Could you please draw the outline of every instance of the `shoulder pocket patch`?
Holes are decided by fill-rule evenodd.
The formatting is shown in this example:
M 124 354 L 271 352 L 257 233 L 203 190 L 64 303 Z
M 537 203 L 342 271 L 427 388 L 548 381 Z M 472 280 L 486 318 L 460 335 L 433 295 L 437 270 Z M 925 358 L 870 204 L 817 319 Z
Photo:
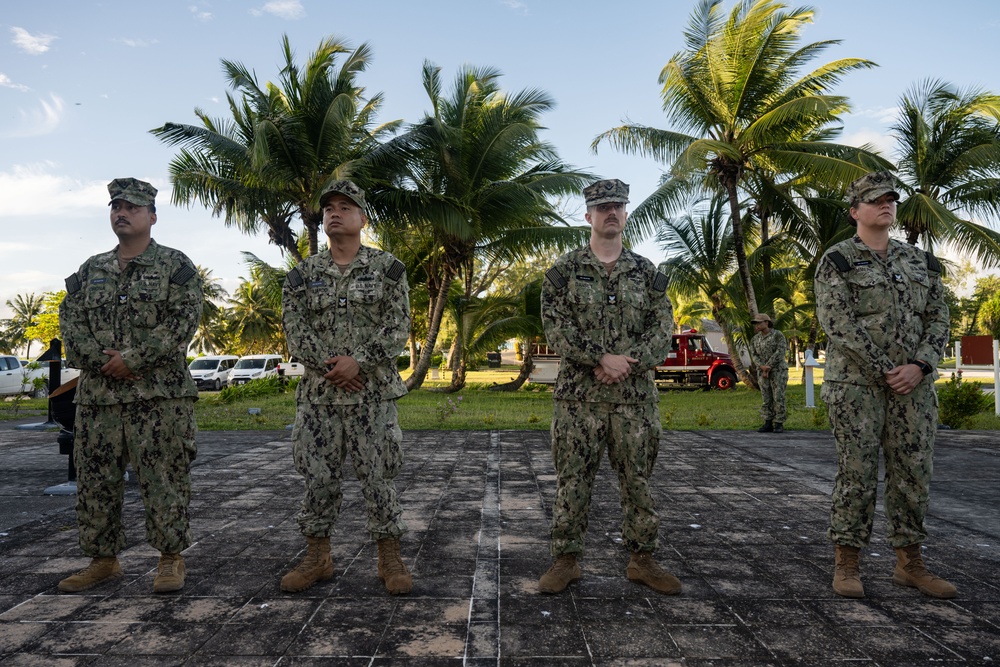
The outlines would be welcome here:
M 196 275 L 196 270 L 190 265 L 185 265 L 176 271 L 170 278 L 171 283 L 179 285 L 185 285 L 190 279 Z
M 668 285 L 668 279 L 666 275 L 661 272 L 657 272 L 652 286 L 654 291 L 659 292 L 665 291 Z
M 837 268 L 841 273 L 845 273 L 851 270 L 852 267 L 844 256 L 840 251 L 832 251 L 828 256 L 830 260 L 834 263 Z
M 546 272 L 546 277 L 553 285 L 555 287 L 560 290 L 566 287 L 567 281 L 557 269 L 553 267 Z
M 928 270 L 933 272 L 940 273 L 942 269 L 941 265 L 938 259 L 929 251 L 925 251 Z
M 83 287 L 77 273 L 75 273 L 65 279 L 66 292 L 70 295 L 77 293 Z
M 386 272 L 386 275 L 390 280 L 397 281 L 402 277 L 405 271 L 405 267 L 404 263 L 397 259 L 396 259 Z
M 286 281 L 291 287 L 295 288 L 299 287 L 304 284 L 304 280 L 298 268 L 294 268 L 286 275 Z

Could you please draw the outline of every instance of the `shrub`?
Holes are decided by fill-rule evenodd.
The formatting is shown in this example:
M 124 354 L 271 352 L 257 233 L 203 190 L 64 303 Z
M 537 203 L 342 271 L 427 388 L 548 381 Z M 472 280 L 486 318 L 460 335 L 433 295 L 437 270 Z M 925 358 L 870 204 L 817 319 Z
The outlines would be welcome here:
M 238 400 L 282 394 L 294 388 L 298 384 L 299 378 L 288 381 L 276 376 L 252 380 L 243 384 L 223 388 L 216 396 L 216 401 L 224 405 Z
M 948 382 L 937 388 L 939 407 L 939 421 L 949 427 L 959 429 L 964 427 L 974 416 L 991 408 L 993 401 L 991 397 L 983 393 L 979 382 L 964 382 L 955 373 Z

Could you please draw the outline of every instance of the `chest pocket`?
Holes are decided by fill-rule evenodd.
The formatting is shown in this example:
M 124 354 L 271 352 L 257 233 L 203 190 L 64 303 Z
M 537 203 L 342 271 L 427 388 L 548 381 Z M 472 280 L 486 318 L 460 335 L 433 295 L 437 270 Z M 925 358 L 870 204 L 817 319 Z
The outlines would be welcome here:
M 161 323 L 166 323 L 169 288 L 165 285 L 163 279 L 157 280 L 140 280 L 130 292 L 127 303 L 127 309 L 135 325 L 139 327 L 148 328 L 154 327 Z
M 333 286 L 324 283 L 320 285 L 310 285 L 307 294 L 307 302 L 310 309 L 316 313 L 326 313 L 329 315 L 335 315 L 330 311 L 337 308 L 338 304 L 338 300 Z
M 884 276 L 878 271 L 868 268 L 855 267 L 849 274 L 847 279 L 855 305 L 856 314 L 862 316 L 884 311 L 892 300 L 889 285 Z
M 644 287 L 631 283 L 627 283 L 617 296 L 623 326 L 629 333 L 638 335 L 644 333 L 646 329 L 646 314 L 648 306 L 647 293 Z
M 918 315 L 923 313 L 926 307 L 931 286 L 931 281 L 930 276 L 926 270 L 910 266 L 907 270 L 908 282 L 902 292 L 905 298 L 908 300 L 913 313 Z
M 382 300 L 384 291 L 382 281 L 372 276 L 363 274 L 352 280 L 348 287 L 348 297 L 351 303 L 355 305 L 359 304 L 364 305 L 376 304 Z

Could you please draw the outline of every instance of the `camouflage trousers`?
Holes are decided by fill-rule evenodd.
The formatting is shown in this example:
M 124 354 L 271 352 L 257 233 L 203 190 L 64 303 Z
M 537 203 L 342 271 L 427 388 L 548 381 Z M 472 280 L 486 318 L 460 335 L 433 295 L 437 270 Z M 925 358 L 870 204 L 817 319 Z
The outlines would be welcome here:
M 884 457 L 885 479 L 884 509 L 888 525 L 888 540 L 894 548 L 925 541 L 924 518 L 928 507 L 934 445 L 938 413 L 937 398 L 931 379 L 922 381 L 909 395 L 896 394 L 886 387 L 863 386 L 827 381 L 822 388 L 822 396 L 827 405 L 837 448 L 838 468 L 833 491 L 831 519 L 828 537 L 837 544 L 864 548 L 870 541 L 875 511 L 880 447 Z
M 314 537 L 330 536 L 339 514 L 343 496 L 342 489 L 343 466 L 348 452 L 356 475 L 360 483 L 367 510 L 367 529 L 374 540 L 402 535 L 407 530 L 393 480 L 401 470 L 403 461 L 402 434 L 398 421 L 396 402 L 391 400 L 350 405 L 298 403 L 293 434 L 293 456 L 296 468 L 305 480 L 305 494 L 296 520 L 303 535 Z
M 555 400 L 551 431 L 553 460 L 557 478 L 557 483 L 550 534 L 553 557 L 568 553 L 582 554 L 588 525 L 593 485 L 606 447 L 611 467 L 618 476 L 620 499 L 623 512 L 622 535 L 624 545 L 631 551 L 655 551 L 660 521 L 650 491 L 649 480 L 658 454 L 661 431 L 658 404 L 616 404 Z
M 196 457 L 196 428 L 192 397 L 141 401 L 115 405 L 78 405 L 74 425 L 74 461 L 77 471 L 76 511 L 79 527 L 79 543 L 83 554 L 91 558 L 114 556 L 126 546 L 126 538 L 122 523 L 125 466 L 130 462 L 137 477 L 140 494 L 145 510 L 145 531 L 149 545 L 164 553 L 179 553 L 191 545 L 188 509 L 191 496 L 190 464 Z
M 779 369 L 772 369 L 766 379 L 758 370 L 758 379 L 762 396 L 762 402 L 760 414 L 765 421 L 770 420 L 781 423 L 785 422 L 787 415 L 785 396 L 788 379 L 788 367 Z

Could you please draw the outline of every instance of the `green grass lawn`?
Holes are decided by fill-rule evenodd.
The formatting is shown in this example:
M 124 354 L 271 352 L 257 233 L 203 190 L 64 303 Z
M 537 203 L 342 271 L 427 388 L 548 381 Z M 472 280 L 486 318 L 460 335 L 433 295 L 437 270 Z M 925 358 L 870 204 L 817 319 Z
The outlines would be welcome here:
M 447 386 L 447 380 L 427 381 L 422 388 L 399 400 L 400 424 L 404 430 L 548 430 L 551 424 L 552 406 L 551 386 L 540 391 L 492 392 L 485 388 L 494 383 L 505 382 L 517 374 L 516 366 L 470 373 L 468 387 L 457 394 L 447 394 L 431 390 Z M 762 423 L 759 416 L 760 394 L 740 385 L 736 389 L 724 392 L 691 389 L 660 392 L 661 417 L 664 428 L 674 430 L 754 430 Z M 294 421 L 295 406 L 293 393 L 238 401 L 230 404 L 217 403 L 214 392 L 203 392 L 196 406 L 197 422 L 202 430 L 281 430 Z M 819 399 L 819 384 L 822 380 L 822 370 L 816 371 L 815 409 L 806 408 L 802 371 L 792 368 L 787 393 L 788 416 L 785 428 L 797 430 L 825 430 L 829 428 L 825 407 Z M 45 414 L 45 399 L 32 399 L 22 402 L 18 414 L 14 415 L 6 403 L 0 403 L 0 420 Z M 990 411 L 977 416 L 969 427 L 975 430 L 1000 430 L 1000 419 Z M 250 415 L 250 408 L 259 408 L 259 414 Z

